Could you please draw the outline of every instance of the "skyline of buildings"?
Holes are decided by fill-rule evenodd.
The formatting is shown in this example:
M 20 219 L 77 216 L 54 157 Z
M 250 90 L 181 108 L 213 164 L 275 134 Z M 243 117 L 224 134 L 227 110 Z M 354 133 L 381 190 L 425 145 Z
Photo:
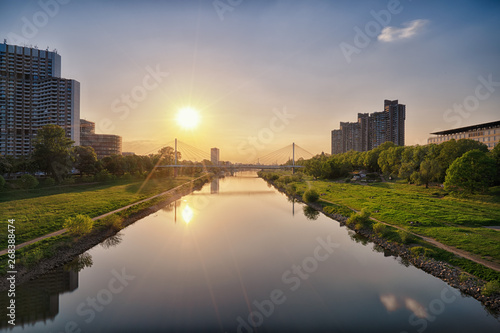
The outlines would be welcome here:
M 71 138 L 76 145 L 80 145 L 80 83 L 72 79 L 61 78 L 61 57 L 57 52 L 28 47 L 7 44 L 5 39 L 0 46 L 0 154 L 16 156 L 28 156 L 33 150 L 33 140 L 36 136 L 38 130 L 44 125 L 53 124 L 59 125 L 65 130 L 67 137 Z
M 399 104 L 398 100 L 384 100 L 384 110 L 379 112 L 367 113 L 358 113 L 358 122 L 340 122 L 340 129 L 331 130 L 331 154 L 335 154 L 344 153 L 351 150 L 358 151 L 368 151 L 379 146 L 385 142 L 390 141 L 399 146 L 405 146 L 405 133 L 406 105 Z

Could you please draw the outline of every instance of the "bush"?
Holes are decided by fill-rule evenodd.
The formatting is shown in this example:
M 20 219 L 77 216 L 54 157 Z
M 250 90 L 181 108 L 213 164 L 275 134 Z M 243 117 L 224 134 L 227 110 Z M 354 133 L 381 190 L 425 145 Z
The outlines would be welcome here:
M 27 189 L 32 189 L 39 185 L 39 181 L 33 176 L 28 174 L 24 174 L 26 175 L 21 176 L 19 183 L 22 188 Z
M 56 182 L 55 181 L 52 177 L 48 177 L 43 180 L 43 185 L 46 186 L 54 186 Z
M 94 222 L 91 218 L 85 215 L 84 215 L 79 214 L 74 217 L 71 217 L 65 220 L 64 227 L 67 228 L 70 233 L 77 236 L 83 235 L 88 233 L 92 230 Z
M 398 231 L 399 237 L 400 239 L 403 244 L 407 244 L 412 242 L 414 239 L 413 235 L 407 232 L 407 231 L 400 230 Z
M 467 273 L 463 272 L 462 272 L 459 277 L 460 282 L 462 282 L 462 283 L 467 281 L 469 279 L 469 275 Z
M 369 226 L 370 218 L 370 213 L 364 209 L 363 210 L 355 214 L 350 216 L 346 223 L 348 226 L 354 225 L 356 230 L 360 230 L 361 229 L 366 228 Z
M 110 215 L 112 216 L 105 217 L 104 220 L 105 225 L 109 228 L 115 231 L 118 231 L 122 229 L 122 226 L 123 218 L 120 217 L 116 215 Z
M 3 188 L 4 187 L 6 182 L 3 176 L 0 175 L 0 188 Z
M 482 295 L 489 296 L 493 295 L 494 294 L 500 293 L 500 281 L 496 280 L 492 281 L 491 281 L 485 284 L 482 289 Z
M 287 194 L 291 195 L 292 196 L 296 195 L 297 191 L 296 185 L 294 184 L 288 184 L 285 189 L 286 189 Z
M 353 211 L 350 209 L 344 206 L 338 205 L 334 205 L 330 206 L 327 206 L 323 208 L 323 211 L 328 214 L 336 214 L 344 216 L 348 218 L 349 217 L 353 214 Z
M 311 189 L 306 191 L 305 192 L 303 195 L 303 200 L 307 203 L 312 203 L 318 201 L 319 197 L 319 195 L 315 190 Z
M 64 185 L 70 185 L 75 183 L 75 179 L 72 177 L 68 177 L 70 178 L 66 178 L 62 180 L 61 184 Z
M 378 222 L 373 225 L 373 231 L 377 234 L 381 236 L 383 236 L 386 230 L 386 225 Z
M 104 182 L 109 181 L 113 179 L 113 176 L 106 170 L 101 170 L 94 176 L 94 180 L 98 182 Z

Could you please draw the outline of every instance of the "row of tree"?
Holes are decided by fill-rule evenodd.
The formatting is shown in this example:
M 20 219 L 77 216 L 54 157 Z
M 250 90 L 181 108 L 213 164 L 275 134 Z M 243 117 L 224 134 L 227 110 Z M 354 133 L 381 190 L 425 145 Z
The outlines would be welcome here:
M 163 176 L 173 175 L 172 168 L 155 170 L 156 166 L 174 164 L 175 152 L 173 148 L 168 146 L 160 149 L 157 154 L 151 154 L 147 156 L 129 155 L 131 156 L 114 155 L 98 160 L 94 148 L 86 146 L 73 146 L 73 141 L 66 137 L 64 129 L 56 125 L 46 125 L 40 129 L 34 142 L 34 150 L 31 156 L 25 157 L 0 156 L 0 175 L 5 174 L 9 176 L 16 173 L 27 173 L 34 174 L 41 172 L 59 182 L 66 178 L 76 170 L 81 176 L 88 175 L 95 175 L 104 170 L 113 175 L 119 176 L 127 174 L 136 175 L 143 175 L 152 171 Z M 182 168 L 178 174 L 194 174 L 202 170 L 191 161 L 181 161 L 185 165 L 193 165 L 193 168 Z M 181 160 L 181 153 L 177 151 L 177 159 Z M 208 161 L 203 161 L 207 164 L 212 164 Z
M 387 176 L 398 177 L 415 184 L 428 186 L 431 182 L 442 183 L 450 190 L 471 192 L 472 193 L 485 191 L 492 184 L 500 182 L 500 145 L 497 145 L 490 153 L 487 146 L 477 141 L 465 139 L 447 141 L 440 144 L 431 144 L 420 146 L 397 146 L 391 142 L 387 142 L 372 150 L 365 152 L 352 151 L 345 153 L 328 156 L 324 155 L 319 155 L 311 159 L 297 162 L 305 165 L 304 172 L 316 178 L 334 179 L 347 176 L 350 172 L 363 169 L 372 172 L 382 173 Z

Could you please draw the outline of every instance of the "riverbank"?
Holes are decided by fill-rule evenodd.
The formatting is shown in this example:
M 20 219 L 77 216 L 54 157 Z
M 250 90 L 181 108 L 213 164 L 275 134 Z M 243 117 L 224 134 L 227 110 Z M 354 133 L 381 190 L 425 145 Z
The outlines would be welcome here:
M 76 239 L 64 234 L 32 244 L 16 251 L 16 257 L 23 256 L 29 253 L 34 253 L 48 251 L 50 256 L 41 258 L 35 263 L 31 265 L 19 265 L 16 260 L 16 284 L 21 284 L 53 269 L 66 264 L 73 260 L 77 256 L 83 253 L 107 239 L 118 234 L 120 230 L 153 213 L 180 198 L 202 188 L 204 184 L 210 180 L 211 176 L 208 174 L 185 183 L 161 195 L 156 195 L 144 201 L 131 205 L 124 210 L 108 215 L 101 220 L 97 220 L 94 230 L 88 234 Z M 0 291 L 7 290 L 7 279 L 0 279 Z M 114 218 L 121 222 L 118 227 L 116 224 L 110 226 L 105 222 Z M 3 256 L 1 260 L 7 260 L 7 256 Z
M 417 255 L 411 250 L 411 246 L 393 241 L 379 236 L 371 229 L 367 228 L 357 229 L 352 225 L 350 226 L 346 224 L 348 217 L 342 214 L 325 212 L 323 205 L 317 202 L 315 203 L 305 203 L 309 206 L 329 217 L 337 221 L 343 226 L 345 226 L 391 253 L 392 255 L 401 257 L 405 261 L 444 281 L 453 287 L 458 289 L 465 295 L 473 297 L 482 303 L 486 309 L 496 316 L 500 315 L 500 294 L 495 294 L 488 296 L 481 294 L 486 281 L 467 273 L 463 270 L 444 261 L 427 257 L 424 255 Z M 265 180 L 279 191 L 290 197 L 289 189 L 277 184 L 275 180 L 269 179 Z M 300 195 L 296 194 L 292 196 L 296 201 L 304 202 Z

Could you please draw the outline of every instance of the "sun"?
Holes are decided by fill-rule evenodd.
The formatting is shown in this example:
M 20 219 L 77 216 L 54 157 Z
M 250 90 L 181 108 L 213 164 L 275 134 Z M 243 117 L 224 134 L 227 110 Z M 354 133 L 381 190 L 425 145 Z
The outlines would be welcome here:
M 200 116 L 198 111 L 190 107 L 184 107 L 179 110 L 176 118 L 178 125 L 185 129 L 193 129 L 198 126 L 198 125 L 200 121 Z

